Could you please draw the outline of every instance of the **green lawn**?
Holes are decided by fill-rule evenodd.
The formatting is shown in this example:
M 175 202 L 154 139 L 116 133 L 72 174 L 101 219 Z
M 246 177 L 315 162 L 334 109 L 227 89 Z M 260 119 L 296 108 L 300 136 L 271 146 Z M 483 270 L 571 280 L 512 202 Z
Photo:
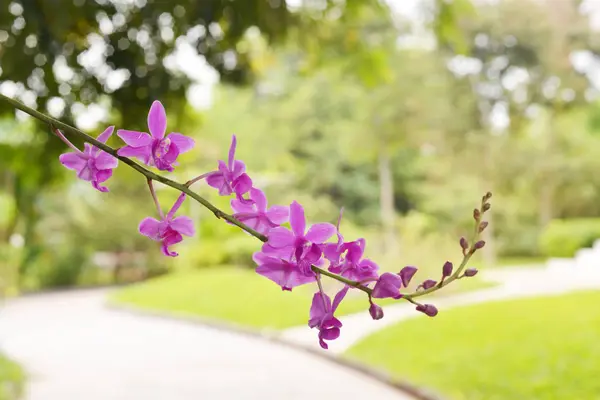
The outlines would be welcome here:
M 307 285 L 299 287 L 290 292 L 283 292 L 277 285 L 255 273 L 253 270 L 229 267 L 216 267 L 205 269 L 174 273 L 125 288 L 115 293 L 112 298 L 114 302 L 128 304 L 148 309 L 160 310 L 182 315 L 195 315 L 232 322 L 241 325 L 258 328 L 279 329 L 306 324 L 312 296 L 315 290 L 315 285 Z M 338 309 L 339 315 L 363 311 L 367 312 L 369 306 L 367 298 L 362 292 L 351 291 Z M 440 292 L 446 294 L 453 293 L 458 289 L 471 290 L 489 285 L 474 278 L 462 280 Z M 398 301 L 386 300 L 379 302 L 382 306 Z
M 395 325 L 367 338 L 348 351 L 348 357 L 389 371 L 396 376 L 434 390 L 450 399 L 491 400 L 600 399 L 600 393 L 600 298 L 600 290 L 557 296 L 489 303 L 444 311 L 434 318 L 419 318 Z
M 23 371 L 18 365 L 1 355 L 0 356 L 0 400 L 17 400 L 23 393 L 23 386 L 25 378 Z

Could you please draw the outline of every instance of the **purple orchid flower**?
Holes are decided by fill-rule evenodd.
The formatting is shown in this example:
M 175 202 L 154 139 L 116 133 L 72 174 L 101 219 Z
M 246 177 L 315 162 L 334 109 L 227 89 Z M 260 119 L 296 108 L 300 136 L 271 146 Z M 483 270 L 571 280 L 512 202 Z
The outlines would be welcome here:
M 299 267 L 297 263 L 277 257 L 270 256 L 262 252 L 258 252 L 253 255 L 253 259 L 258 265 L 256 272 L 274 282 L 282 288 L 282 290 L 291 291 L 294 287 L 315 281 L 315 275 L 306 275 Z
M 352 242 L 344 242 L 344 239 L 339 229 L 343 210 L 341 210 L 336 229 L 337 231 L 338 242 L 325 244 L 323 247 L 324 255 L 330 262 L 329 271 L 339 274 L 349 279 L 364 282 L 374 281 L 378 279 L 378 265 L 374 262 L 368 259 L 362 259 L 366 245 L 366 241 L 362 238 Z
M 335 232 L 335 226 L 329 223 L 321 223 L 313 224 L 306 232 L 306 221 L 303 207 L 295 201 L 290 206 L 290 223 L 292 230 L 282 227 L 273 228 L 269 233 L 268 240 L 263 246 L 262 250 L 264 253 L 278 255 L 285 258 L 299 261 L 309 253 L 313 259 L 316 251 L 312 244 L 321 245 L 330 238 Z M 301 265 L 305 270 L 305 274 L 309 275 L 313 273 L 305 263 Z M 319 248 L 319 259 L 322 254 Z
M 267 200 L 265 195 L 260 189 L 252 188 L 250 191 L 250 198 L 254 204 L 249 204 L 236 198 L 231 200 L 231 206 L 235 212 L 233 216 L 259 233 L 267 235 L 271 229 L 275 228 L 286 222 L 289 217 L 289 207 L 281 206 L 272 206 L 267 210 Z
M 245 164 L 239 160 L 235 160 L 235 153 L 237 142 L 236 136 L 233 135 L 228 157 L 228 164 L 221 160 L 218 161 L 218 171 L 214 171 L 205 176 L 207 184 L 219 190 L 220 196 L 227 196 L 235 193 L 237 197 L 240 201 L 248 201 L 241 197 L 252 188 L 252 180 L 245 172 L 246 168 Z
M 161 249 L 164 255 L 174 257 L 179 254 L 169 250 L 169 246 L 173 245 L 182 241 L 183 239 L 182 235 L 193 236 L 195 232 L 192 220 L 188 217 L 184 216 L 173 218 L 175 214 L 180 207 L 186 197 L 185 193 L 182 193 L 166 216 L 161 215 L 161 221 L 148 217 L 141 221 L 138 229 L 140 233 L 156 241 L 162 242 Z
M 173 171 L 176 160 L 179 155 L 192 149 L 195 144 L 194 140 L 179 133 L 171 133 L 165 137 L 167 122 L 166 113 L 162 104 L 158 101 L 154 101 L 150 109 L 147 121 L 150 134 L 142 132 L 118 129 L 117 134 L 127 145 L 118 150 L 119 156 L 132 156 L 137 158 L 145 164 L 149 166 L 154 166 L 160 170 Z
M 320 346 L 324 349 L 328 349 L 328 345 L 325 340 L 331 341 L 337 339 L 340 335 L 340 328 L 342 327 L 342 323 L 336 318 L 334 316 L 335 311 L 345 296 L 349 288 L 348 285 L 337 293 L 332 304 L 328 295 L 320 291 L 314 294 L 310 310 L 310 318 L 308 324 L 310 328 L 318 328 L 319 332 L 318 336 Z
M 371 296 L 374 298 L 391 298 L 398 299 L 402 297 L 400 290 L 402 286 L 402 279 L 399 275 L 387 272 L 380 276 L 375 285 L 372 292 Z
M 118 159 L 94 146 L 87 143 L 84 144 L 84 151 L 82 152 L 78 149 L 57 129 L 56 133 L 74 152 L 65 153 L 60 155 L 59 159 L 62 165 L 69 169 L 76 171 L 79 179 L 91 182 L 93 187 L 102 192 L 108 192 L 109 188 L 99 185 L 111 177 L 113 172 L 112 170 L 118 166 Z M 114 130 L 114 126 L 110 126 L 96 138 L 99 142 L 105 143 L 112 134 Z

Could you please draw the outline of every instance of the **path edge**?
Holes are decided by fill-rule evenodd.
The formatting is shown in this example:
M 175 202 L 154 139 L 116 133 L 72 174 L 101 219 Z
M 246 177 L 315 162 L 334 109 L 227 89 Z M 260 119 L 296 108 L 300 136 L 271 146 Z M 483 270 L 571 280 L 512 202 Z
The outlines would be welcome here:
M 178 321 L 222 331 L 226 331 L 263 340 L 310 354 L 343 367 L 360 373 L 372 379 L 412 397 L 416 400 L 446 400 L 441 395 L 430 389 L 414 385 L 405 380 L 395 378 L 384 370 L 364 365 L 350 359 L 341 357 L 325 351 L 284 339 L 278 331 L 266 329 L 261 330 L 246 327 L 238 324 L 181 312 L 170 312 L 143 308 L 122 303 L 112 300 L 107 300 L 104 305 L 107 309 L 144 317 L 152 317 L 172 321 Z

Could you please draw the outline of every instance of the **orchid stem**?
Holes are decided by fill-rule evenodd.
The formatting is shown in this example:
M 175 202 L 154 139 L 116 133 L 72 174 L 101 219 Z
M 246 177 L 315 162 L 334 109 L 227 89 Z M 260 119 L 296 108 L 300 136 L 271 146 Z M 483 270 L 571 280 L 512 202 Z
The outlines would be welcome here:
M 184 184 L 187 187 L 189 187 L 195 183 L 205 178 L 212 173 L 210 172 L 208 172 L 190 180 Z
M 74 150 L 77 154 L 81 154 L 82 152 L 69 141 L 59 130 L 55 128 L 54 131 L 55 134 L 69 147 Z
M 147 178 L 147 181 L 151 195 L 153 199 L 159 215 L 164 221 L 164 214 L 161 208 L 156 194 L 154 188 L 152 179 Z

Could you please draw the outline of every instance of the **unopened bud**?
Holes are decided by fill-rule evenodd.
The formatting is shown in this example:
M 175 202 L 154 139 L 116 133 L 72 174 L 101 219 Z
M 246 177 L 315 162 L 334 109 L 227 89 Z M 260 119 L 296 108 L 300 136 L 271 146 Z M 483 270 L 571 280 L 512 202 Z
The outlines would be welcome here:
M 453 265 L 450 261 L 446 261 L 443 266 L 442 271 L 442 275 L 444 278 L 449 276 L 452 274 L 453 270 Z
M 464 276 L 468 277 L 472 277 L 476 275 L 478 272 L 478 270 L 474 268 L 468 268 L 470 269 L 466 269 L 464 273 Z
M 477 250 L 483 248 L 485 245 L 485 241 L 481 240 L 477 242 L 476 242 L 474 246 L 474 249 Z
M 369 310 L 370 316 L 371 314 L 372 319 L 377 320 L 382 319 L 384 315 L 383 310 L 381 307 L 374 303 L 371 303 Z
M 474 209 L 473 214 L 473 218 L 478 221 L 481 215 L 480 211 L 478 210 L 480 209 Z
M 430 317 L 433 317 L 437 315 L 438 311 L 436 307 L 430 304 L 421 304 L 417 305 L 416 310 L 421 312 L 425 314 Z
M 484 196 L 484 201 L 485 201 L 489 200 L 492 196 L 492 193 L 491 192 L 487 192 Z
M 420 285 L 426 290 L 431 288 L 435 286 L 437 283 L 436 281 L 429 279 L 425 281 Z
M 461 237 L 460 241 L 460 245 L 463 250 L 467 250 L 469 246 L 467 241 L 466 238 L 462 237 Z
M 492 206 L 488 203 L 484 203 L 482 208 L 483 212 L 484 212 L 488 211 L 491 207 Z
M 478 231 L 479 233 L 483 232 L 488 225 L 488 222 L 486 221 L 482 221 L 479 225 Z

